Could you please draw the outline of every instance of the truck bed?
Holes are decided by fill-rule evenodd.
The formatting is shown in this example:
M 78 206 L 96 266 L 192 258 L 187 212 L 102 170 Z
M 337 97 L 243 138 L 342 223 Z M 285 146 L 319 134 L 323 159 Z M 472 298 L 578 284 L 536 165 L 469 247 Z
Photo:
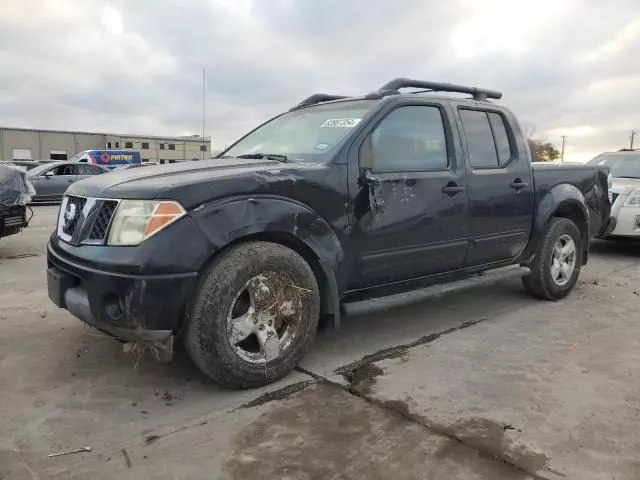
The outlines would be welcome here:
M 540 203 L 552 190 L 565 193 L 569 189 L 562 187 L 572 185 L 580 191 L 589 210 L 590 237 L 597 237 L 603 229 L 607 227 L 610 216 L 611 205 L 606 194 L 608 190 L 608 168 L 600 166 L 539 162 L 533 162 L 532 166 L 537 208 L 541 207 Z

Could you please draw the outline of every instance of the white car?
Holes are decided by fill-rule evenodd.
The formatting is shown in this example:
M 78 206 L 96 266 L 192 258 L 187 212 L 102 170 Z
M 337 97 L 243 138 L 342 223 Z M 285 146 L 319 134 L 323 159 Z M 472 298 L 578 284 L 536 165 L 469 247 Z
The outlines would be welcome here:
M 632 237 L 640 238 L 640 150 L 603 153 L 589 161 L 588 164 L 605 165 L 610 168 L 611 176 L 610 199 L 612 206 L 610 215 L 616 219 L 616 228 L 610 233 L 611 237 Z

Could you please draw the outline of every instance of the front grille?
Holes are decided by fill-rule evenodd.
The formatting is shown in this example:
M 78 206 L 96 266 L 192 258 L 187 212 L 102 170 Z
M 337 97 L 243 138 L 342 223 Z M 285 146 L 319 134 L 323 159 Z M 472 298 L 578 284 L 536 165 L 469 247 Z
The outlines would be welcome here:
M 106 237 L 110 223 L 112 219 L 118 204 L 118 201 L 102 200 L 98 212 L 89 235 L 89 240 L 104 240 Z
M 22 226 L 26 222 L 24 216 L 10 216 L 5 218 L 4 223 L 5 228 L 10 227 Z
M 69 195 L 64 209 L 61 213 L 63 218 L 62 232 L 70 237 L 72 237 L 74 233 L 80 224 L 82 211 L 86 203 L 87 199 L 82 197 L 78 197 Z

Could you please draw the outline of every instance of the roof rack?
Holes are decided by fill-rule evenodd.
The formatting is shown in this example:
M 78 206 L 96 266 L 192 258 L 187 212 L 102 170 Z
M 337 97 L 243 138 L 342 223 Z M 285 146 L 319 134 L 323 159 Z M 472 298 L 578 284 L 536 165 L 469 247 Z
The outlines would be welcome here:
M 325 94 L 319 93 L 318 94 L 314 94 L 308 97 L 298 104 L 290 109 L 289 111 L 293 111 L 299 109 L 312 105 L 319 103 L 326 102 L 348 98 L 350 98 L 346 96 Z
M 380 91 L 384 93 L 389 92 L 388 94 L 395 93 L 402 88 L 414 88 L 425 89 L 433 91 L 467 93 L 473 95 L 474 100 L 484 101 L 489 98 L 495 99 L 499 99 L 503 96 L 501 92 L 491 90 L 445 83 L 432 82 L 428 81 L 413 80 L 405 78 L 397 78 L 388 82 L 381 87 Z

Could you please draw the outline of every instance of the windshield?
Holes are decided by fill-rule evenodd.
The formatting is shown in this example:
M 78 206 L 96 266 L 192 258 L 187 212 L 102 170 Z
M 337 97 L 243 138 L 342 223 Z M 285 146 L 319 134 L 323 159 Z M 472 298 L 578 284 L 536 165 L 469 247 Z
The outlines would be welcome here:
M 628 153 L 602 154 L 589 161 L 588 164 L 595 165 L 605 165 L 609 167 L 612 177 L 617 178 L 640 178 L 640 152 L 630 152 Z
M 76 162 L 88 151 L 82 151 L 73 156 L 70 160 L 72 162 Z
M 307 159 L 315 161 L 325 161 L 329 156 L 324 156 L 340 143 L 375 105 L 377 100 L 360 100 L 321 105 L 286 113 L 263 125 L 225 152 L 221 156 L 236 156 L 260 153 L 278 155 L 283 155 L 293 160 L 303 161 Z

